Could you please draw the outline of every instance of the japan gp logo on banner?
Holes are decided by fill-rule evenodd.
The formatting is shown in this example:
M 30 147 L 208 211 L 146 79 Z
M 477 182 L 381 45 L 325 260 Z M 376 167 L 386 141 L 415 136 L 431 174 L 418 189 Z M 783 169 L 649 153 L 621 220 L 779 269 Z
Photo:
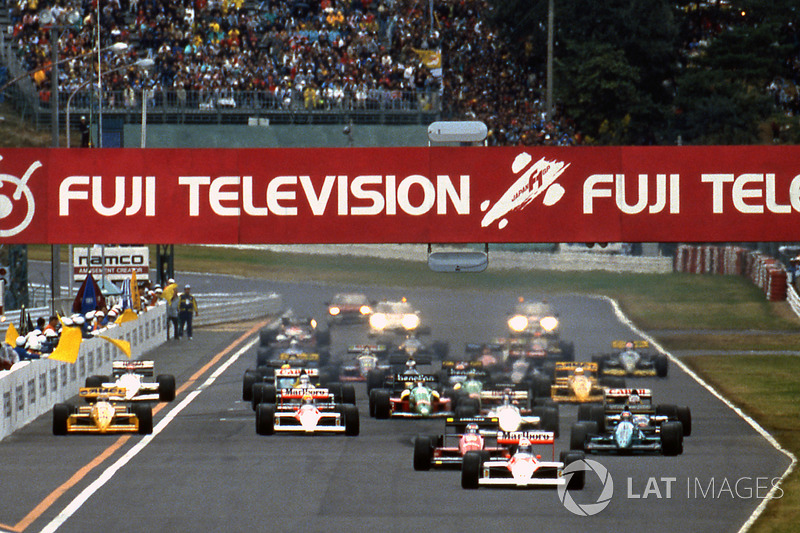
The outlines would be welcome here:
M 487 211 L 481 222 L 481 227 L 487 227 L 499 219 L 498 228 L 503 230 L 509 222 L 505 217 L 509 212 L 522 210 L 544 192 L 543 202 L 545 206 L 552 206 L 563 197 L 565 190 L 561 185 L 555 182 L 569 166 L 568 162 L 548 161 L 543 157 L 531 165 L 532 157 L 526 151 L 517 155 L 512 165 L 512 173 L 517 174 L 522 174 L 490 209 L 489 199 L 481 203 L 481 211 Z
M 37 160 L 29 166 L 22 178 L 7 174 L 0 174 L 0 238 L 14 236 L 26 229 L 33 219 L 35 211 L 35 202 L 32 192 L 27 183 L 34 172 L 43 165 Z

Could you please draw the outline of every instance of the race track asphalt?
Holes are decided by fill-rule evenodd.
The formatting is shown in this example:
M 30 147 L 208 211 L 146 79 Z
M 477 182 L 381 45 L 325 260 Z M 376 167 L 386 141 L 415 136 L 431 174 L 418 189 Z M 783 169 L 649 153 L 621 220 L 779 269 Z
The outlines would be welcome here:
M 0 476 L 6 497 L 0 498 L 0 530 L 85 532 L 90 531 L 374 531 L 405 532 L 416 529 L 444 532 L 502 530 L 551 531 L 722 532 L 737 531 L 760 502 L 771 480 L 781 475 L 790 462 L 730 409 L 672 364 L 667 379 L 647 378 L 628 383 L 652 388 L 656 402 L 691 406 L 694 434 L 686 439 L 683 456 L 590 457 L 606 467 L 615 487 L 608 506 L 593 517 L 577 516 L 566 509 L 553 490 L 462 490 L 459 471 L 415 472 L 412 467 L 412 437 L 442 432 L 442 420 L 376 420 L 369 418 L 364 384 L 357 384 L 361 436 L 257 436 L 251 407 L 241 400 L 241 374 L 255 362 L 255 346 L 236 354 L 257 335 L 243 336 L 261 317 L 245 323 L 198 329 L 193 341 L 171 341 L 145 357 L 156 361 L 156 373 L 172 373 L 185 388 L 174 402 L 164 405 L 155 418 L 158 433 L 153 438 L 88 435 L 52 436 L 50 415 L 43 416 L 0 443 Z M 506 316 L 516 300 L 516 294 L 388 288 L 360 288 L 374 299 L 405 297 L 421 310 L 423 323 L 431 326 L 431 338 L 449 341 L 452 353 L 459 353 L 465 342 L 486 340 L 503 334 Z M 630 339 L 633 333 L 617 320 L 606 300 L 559 294 L 548 299 L 560 312 L 563 338 L 575 341 L 577 360 L 607 349 L 613 339 Z M 298 315 L 324 316 L 324 303 L 335 291 L 358 288 L 284 283 L 186 274 L 178 281 L 192 283 L 194 293 L 215 292 L 277 291 Z M 363 325 L 333 328 L 334 357 L 341 357 L 346 345 L 366 339 Z M 602 491 L 601 479 L 589 472 L 585 491 L 571 494 L 577 504 L 595 504 Z M 556 443 L 556 454 L 568 446 L 570 425 L 576 418 L 577 406 L 561 406 L 561 436 Z M 93 459 L 106 452 L 109 456 L 91 468 Z M 199 370 L 216 357 L 217 361 L 201 374 Z

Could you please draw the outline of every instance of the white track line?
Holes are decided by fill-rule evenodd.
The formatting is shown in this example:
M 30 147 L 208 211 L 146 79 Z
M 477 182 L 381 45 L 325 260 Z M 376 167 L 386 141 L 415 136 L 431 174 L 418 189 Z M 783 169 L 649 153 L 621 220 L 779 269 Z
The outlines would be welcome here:
M 615 300 L 606 296 L 600 296 L 611 304 L 618 319 L 635 333 L 645 339 L 659 351 L 664 353 L 672 362 L 679 367 L 710 393 L 721 401 L 747 423 L 778 451 L 784 454 L 791 461 L 789 466 L 780 478 L 779 483 L 776 483 L 741 527 L 738 533 L 746 533 L 762 513 L 787 476 L 794 470 L 797 462 L 796 456 L 790 451 L 782 447 L 779 442 L 758 423 L 722 395 L 686 365 L 661 346 L 657 341 L 634 325 L 624 314 Z
M 116 473 L 140 452 L 163 430 L 174 420 L 176 416 L 196 398 L 203 390 L 209 386 L 244 353 L 254 345 L 258 338 L 258 336 L 241 348 L 216 370 L 210 375 L 208 379 L 185 397 L 177 406 L 170 410 L 156 426 L 152 434 L 145 436 L 116 462 L 110 466 L 93 482 L 65 507 L 61 513 L 42 529 L 42 533 L 51 533 L 56 531 L 61 525 L 78 511 L 92 495 L 105 485 Z

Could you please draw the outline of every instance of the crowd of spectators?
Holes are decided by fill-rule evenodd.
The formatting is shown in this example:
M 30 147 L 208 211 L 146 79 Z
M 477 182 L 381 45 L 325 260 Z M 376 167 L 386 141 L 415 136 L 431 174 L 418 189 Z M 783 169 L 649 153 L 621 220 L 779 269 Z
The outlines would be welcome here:
M 573 144 L 579 139 L 565 119 L 545 120 L 542 84 L 534 72 L 513 58 L 511 50 L 496 31 L 486 26 L 485 15 L 490 8 L 487 0 L 438 0 L 432 25 L 428 0 L 247 0 L 136 0 L 108 0 L 100 3 L 101 47 L 106 48 L 115 42 L 126 42 L 130 48 L 121 56 L 105 50 L 102 62 L 105 106 L 134 108 L 144 91 L 152 104 L 194 108 L 237 107 L 306 110 L 329 109 L 401 109 L 443 112 L 446 117 L 484 120 L 490 128 L 490 144 Z M 78 57 L 62 66 L 60 76 L 61 98 L 96 78 L 97 56 L 91 53 L 96 43 L 97 4 L 88 0 L 17 0 L 12 6 L 13 41 L 24 68 L 29 70 L 49 64 L 50 35 L 41 19 L 42 10 L 51 9 L 57 20 L 64 21 L 75 10 L 81 15 L 68 22 L 60 40 L 61 57 Z M 43 70 L 34 76 L 43 102 L 49 101 L 49 79 Z M 153 58 L 155 65 L 147 74 L 129 65 L 143 57 Z

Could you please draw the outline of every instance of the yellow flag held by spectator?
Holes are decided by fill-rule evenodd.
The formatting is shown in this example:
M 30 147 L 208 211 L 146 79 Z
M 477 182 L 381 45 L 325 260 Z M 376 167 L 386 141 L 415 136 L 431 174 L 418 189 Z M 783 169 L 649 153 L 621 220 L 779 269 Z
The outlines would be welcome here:
M 80 327 L 63 327 L 58 344 L 54 351 L 50 354 L 49 359 L 61 361 L 74 364 L 77 360 L 82 339 L 82 332 Z
M 129 358 L 131 358 L 131 347 L 130 342 L 123 340 L 119 339 L 115 339 L 110 337 L 99 335 L 100 338 L 105 340 L 116 346 L 118 348 Z
M 131 309 L 125 309 L 121 315 L 116 319 L 115 324 L 121 324 L 130 321 L 138 319 L 138 315 Z
M 136 272 L 137 271 L 133 270 L 130 284 L 131 296 L 131 307 L 136 310 L 141 310 L 141 299 L 139 294 L 137 278 L 136 277 Z
M 6 333 L 5 340 L 6 344 L 8 344 L 13 347 L 17 346 L 16 345 L 16 340 L 19 335 L 17 330 L 12 323 L 10 323 Z
M 165 299 L 168 302 L 172 301 L 173 297 L 177 290 L 177 283 L 173 283 L 168 285 L 163 289 L 162 293 L 161 298 Z

